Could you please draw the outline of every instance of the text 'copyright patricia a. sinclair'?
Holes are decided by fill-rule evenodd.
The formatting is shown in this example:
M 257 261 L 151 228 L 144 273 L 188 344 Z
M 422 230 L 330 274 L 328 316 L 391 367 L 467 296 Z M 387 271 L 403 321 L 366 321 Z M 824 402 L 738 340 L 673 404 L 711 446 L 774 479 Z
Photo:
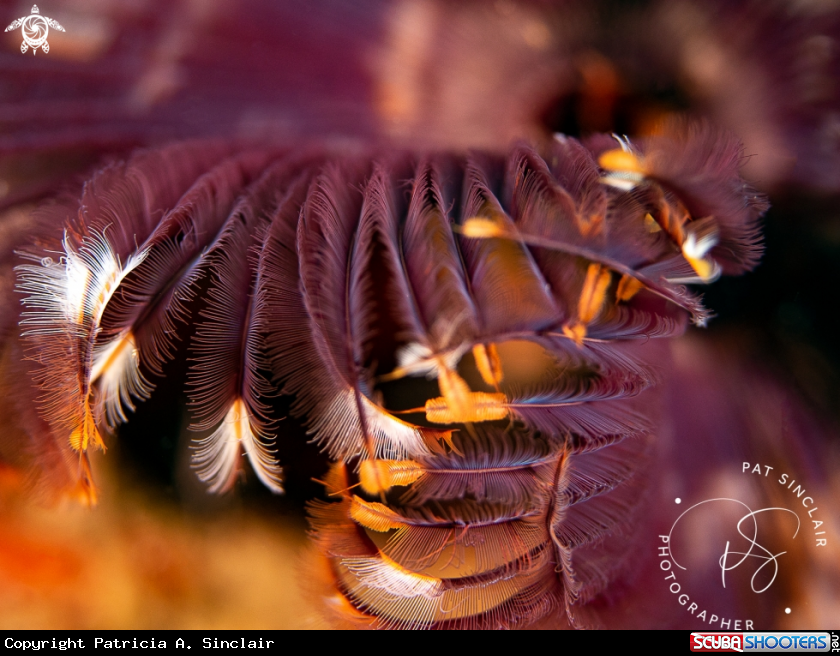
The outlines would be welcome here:
M 94 638 L 60 639 L 56 638 L 35 640 L 6 637 L 3 642 L 3 646 L 7 649 L 27 651 L 36 651 L 44 649 L 55 649 L 59 650 L 80 649 L 150 649 L 159 648 L 164 649 L 170 646 L 183 649 L 201 648 L 206 649 L 265 649 L 272 648 L 276 640 L 241 638 L 229 639 L 213 638 L 193 639 L 188 642 L 181 638 L 174 640 L 165 640 L 150 638 L 112 639 L 98 637 Z

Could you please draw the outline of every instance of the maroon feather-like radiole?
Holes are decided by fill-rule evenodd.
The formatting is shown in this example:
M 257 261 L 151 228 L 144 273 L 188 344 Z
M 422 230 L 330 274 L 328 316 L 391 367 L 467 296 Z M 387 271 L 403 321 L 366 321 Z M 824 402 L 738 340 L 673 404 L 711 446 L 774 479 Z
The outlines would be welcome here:
M 46 482 L 94 495 L 85 453 L 96 447 L 152 393 L 163 366 L 181 348 L 188 349 L 188 391 L 197 436 L 192 460 L 211 493 L 227 491 L 251 469 L 270 490 L 282 492 L 282 473 L 273 448 L 282 431 L 272 415 L 271 397 L 286 394 L 313 438 L 335 462 L 323 481 L 334 500 L 311 505 L 318 589 L 339 623 L 386 628 L 510 628 L 542 621 L 555 625 L 597 625 L 596 598 L 623 575 L 638 537 L 656 431 L 656 367 L 649 339 L 679 334 L 690 319 L 703 324 L 708 312 L 680 283 L 748 270 L 757 259 L 756 222 L 766 206 L 738 177 L 738 143 L 705 127 L 681 129 L 639 144 L 594 137 L 587 145 L 563 137 L 535 146 L 519 144 L 508 153 L 426 154 L 351 151 L 329 148 L 303 153 L 278 148 L 192 142 L 141 153 L 96 173 L 82 190 L 77 211 L 65 201 L 44 217 L 39 242 L 16 244 L 28 260 L 18 267 L 18 289 L 23 295 L 23 339 L 42 398 L 40 414 L 24 401 L 20 412 L 36 462 L 49 473 L 57 454 L 84 463 L 73 482 L 53 477 Z M 189 344 L 176 342 L 179 321 L 197 324 Z M 188 300 L 203 297 L 196 317 Z

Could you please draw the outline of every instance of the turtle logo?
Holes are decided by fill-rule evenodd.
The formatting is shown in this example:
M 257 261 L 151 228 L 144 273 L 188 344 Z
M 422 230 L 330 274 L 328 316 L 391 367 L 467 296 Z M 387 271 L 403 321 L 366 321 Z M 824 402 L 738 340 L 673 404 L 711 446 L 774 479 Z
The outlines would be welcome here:
M 31 46 L 34 55 L 40 46 L 45 54 L 49 52 L 49 45 L 46 39 L 50 28 L 51 27 L 60 31 L 65 32 L 64 28 L 55 20 L 44 16 L 41 16 L 37 5 L 33 5 L 30 15 L 22 17 L 12 22 L 5 30 L 5 33 L 16 29 L 22 27 L 23 42 L 21 45 L 21 52 L 25 54 Z

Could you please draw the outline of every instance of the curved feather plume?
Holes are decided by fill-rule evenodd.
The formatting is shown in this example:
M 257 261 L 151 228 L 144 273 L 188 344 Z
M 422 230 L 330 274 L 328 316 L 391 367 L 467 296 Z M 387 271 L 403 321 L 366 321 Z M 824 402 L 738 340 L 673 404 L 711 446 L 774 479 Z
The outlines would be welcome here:
M 57 431 L 67 431 L 70 448 L 84 452 L 90 447 L 105 448 L 95 423 L 92 410 L 90 377 L 95 342 L 106 305 L 124 277 L 145 259 L 146 251 L 138 251 L 123 265 L 103 233 L 93 232 L 88 236 L 80 237 L 66 231 L 63 241 L 63 252 L 57 260 L 47 257 L 36 264 L 19 266 L 19 290 L 28 295 L 23 302 L 26 309 L 20 324 L 25 328 L 22 336 L 30 341 L 30 348 L 37 352 L 42 368 L 38 371 L 36 379 L 44 393 L 42 406 L 45 417 Z
M 192 430 L 214 430 L 211 435 L 199 441 L 193 459 L 201 479 L 210 484 L 211 492 L 227 491 L 234 483 L 243 451 L 259 479 L 274 492 L 282 492 L 281 471 L 268 446 L 271 423 L 266 399 L 272 395 L 272 388 L 261 372 L 267 369 L 260 343 L 266 326 L 265 281 L 265 261 L 273 252 L 266 246 L 262 246 L 267 228 L 267 221 L 274 213 L 274 204 L 281 206 L 297 196 L 306 179 L 297 173 L 297 168 L 283 162 L 272 166 L 254 183 L 233 209 L 224 226 L 218 239 L 205 256 L 215 279 L 207 293 L 207 306 L 200 314 L 203 320 L 198 325 L 193 342 L 195 361 L 189 372 L 190 397 L 196 418 Z
M 294 322 L 294 327 L 278 325 L 279 334 L 293 333 L 288 343 L 273 339 L 275 370 L 287 383 L 287 389 L 298 395 L 297 411 L 310 417 L 310 427 L 317 440 L 326 444 L 332 457 L 343 458 L 363 454 L 371 458 L 397 458 L 429 452 L 428 441 L 446 434 L 410 424 L 385 411 L 371 395 L 371 377 L 364 360 L 373 320 L 369 310 L 373 283 L 369 264 L 376 234 L 375 219 L 381 198 L 374 181 L 364 197 L 354 189 L 366 171 L 359 163 L 352 162 L 343 169 L 334 165 L 328 168 L 315 183 L 302 209 L 297 234 L 300 273 L 298 293 L 297 267 L 287 266 L 276 270 L 277 276 L 269 285 L 274 287 L 274 294 L 285 299 L 284 312 L 274 313 L 271 325 Z M 309 316 L 309 326 L 299 321 L 301 316 Z
M 105 309 L 121 283 L 148 255 L 148 246 L 138 246 L 159 219 L 160 207 L 172 203 L 208 163 L 219 157 L 227 147 L 211 144 L 187 144 L 167 148 L 159 152 L 141 152 L 124 165 L 111 166 L 99 172 L 86 185 L 81 198 L 78 216 L 66 225 L 60 251 L 53 256 L 25 255 L 37 264 L 19 266 L 19 290 L 28 296 L 22 301 L 26 309 L 21 324 L 27 327 L 23 334 L 40 365 L 35 373 L 36 381 L 43 392 L 43 414 L 57 433 L 65 433 L 73 450 L 84 451 L 90 446 L 105 448 L 94 418 L 91 382 L 104 373 L 105 365 L 128 373 L 108 378 L 101 398 L 106 400 L 109 418 L 124 416 L 121 408 L 133 393 L 141 398 L 146 392 L 145 381 L 137 374 L 130 334 L 122 342 L 105 349 L 97 342 Z M 162 176 L 161 170 L 171 166 L 171 176 Z
M 154 375 L 161 375 L 162 365 L 174 355 L 173 335 L 177 335 L 177 323 L 188 319 L 185 303 L 193 297 L 195 284 L 208 271 L 208 253 L 217 251 L 229 213 L 245 185 L 263 168 L 270 157 L 264 153 L 247 152 L 227 157 L 196 180 L 146 234 L 144 248 L 148 256 L 142 267 L 127 280 L 109 308 L 105 329 L 99 342 L 94 381 L 101 376 L 104 389 L 100 401 L 107 424 L 112 427 L 126 419 L 125 409 L 133 410 L 134 400 L 148 398 L 154 385 L 141 371 L 140 363 Z M 120 361 L 107 356 L 115 352 L 130 353 L 132 359 Z

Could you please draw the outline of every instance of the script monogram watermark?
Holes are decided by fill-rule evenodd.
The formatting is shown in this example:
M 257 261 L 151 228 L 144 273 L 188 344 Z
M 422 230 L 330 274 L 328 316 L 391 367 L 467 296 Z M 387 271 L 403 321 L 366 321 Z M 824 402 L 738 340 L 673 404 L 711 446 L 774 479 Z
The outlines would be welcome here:
M 685 571 L 687 569 L 678 563 L 674 553 L 671 539 L 679 521 L 696 508 L 706 504 L 721 502 L 731 502 L 741 506 L 748 512 L 737 521 L 736 529 L 739 535 L 749 542 L 749 546 L 746 551 L 742 552 L 731 550 L 731 542 L 727 540 L 718 562 L 721 570 L 721 578 L 722 586 L 726 588 L 726 573 L 739 567 L 750 558 L 757 559 L 760 563 L 750 580 L 752 590 L 756 593 L 762 593 L 769 589 L 777 577 L 779 569 L 779 557 L 788 552 L 782 551 L 775 554 L 757 542 L 758 532 L 758 516 L 762 513 L 775 512 L 788 513 L 796 518 L 796 529 L 791 537 L 795 538 L 798 534 L 801 526 L 801 521 L 798 515 L 790 509 L 778 507 L 765 508 L 753 511 L 742 501 L 730 498 L 715 498 L 696 503 L 681 514 L 674 523 L 667 537 L 668 549 L 669 556 L 674 565 Z M 757 578 L 764 568 L 770 565 L 774 568 L 768 582 L 763 587 L 757 588 Z M 752 535 L 744 532 L 742 525 L 749 520 L 752 524 Z M 731 556 L 742 556 L 733 562 Z
M 772 466 L 744 462 L 740 474 L 765 478 L 771 484 L 773 479 L 783 490 L 782 495 L 790 507 L 773 506 L 754 509 L 742 500 L 729 497 L 717 497 L 696 502 L 678 515 L 667 534 L 659 536 L 659 565 L 670 591 L 681 605 L 697 620 L 723 630 L 754 630 L 753 620 L 729 618 L 701 607 L 704 602 L 695 601 L 687 588 L 697 584 L 697 572 L 688 582 L 677 574 L 699 567 L 701 571 L 710 566 L 712 561 L 696 554 L 704 553 L 716 559 L 720 577 L 721 592 L 732 585 L 731 577 L 735 570 L 747 570 L 751 592 L 761 596 L 773 586 L 783 566 L 788 566 L 783 557 L 788 553 L 787 545 L 797 539 L 805 521 L 813 525 L 814 547 L 825 547 L 828 540 L 814 499 L 800 483 L 787 473 L 777 474 Z M 733 584 L 748 585 L 742 574 Z M 705 544 L 704 551 L 698 552 L 696 548 L 699 543 Z M 693 549 L 694 559 L 683 558 Z M 706 584 L 704 598 L 708 599 L 709 588 Z M 792 608 L 785 608 L 785 613 L 790 614 Z M 683 501 L 678 498 L 674 502 L 679 505 Z

